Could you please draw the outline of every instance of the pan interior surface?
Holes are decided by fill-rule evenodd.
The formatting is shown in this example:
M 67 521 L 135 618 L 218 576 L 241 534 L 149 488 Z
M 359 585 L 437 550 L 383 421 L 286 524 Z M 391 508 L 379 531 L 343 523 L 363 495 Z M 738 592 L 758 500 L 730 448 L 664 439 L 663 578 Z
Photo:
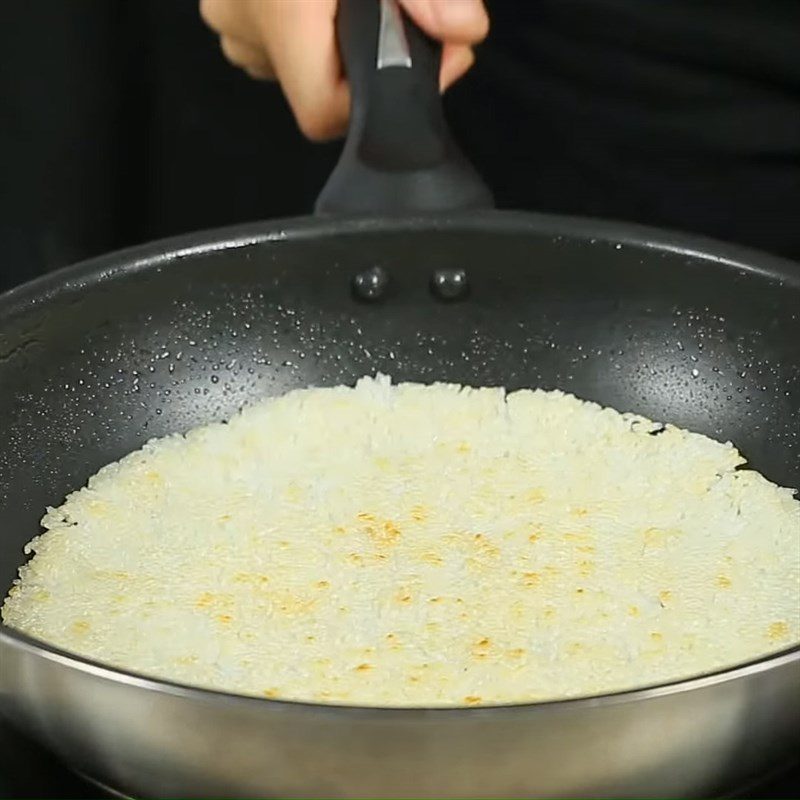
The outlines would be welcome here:
M 544 225 L 458 221 L 446 224 L 412 223 L 380 226 L 265 228 L 221 245 L 211 238 L 170 257 L 121 254 L 74 271 L 72 280 L 22 290 L 0 299 L 0 414 L 0 507 L 3 517 L 0 582 L 5 592 L 23 559 L 22 545 L 35 535 L 45 506 L 58 504 L 94 472 L 152 438 L 230 416 L 245 404 L 298 387 L 351 384 L 363 374 L 387 373 L 396 381 L 445 382 L 559 389 L 622 411 L 632 411 L 736 444 L 751 466 L 779 485 L 800 487 L 800 276 L 789 264 L 769 268 L 731 263 L 713 256 L 583 231 L 553 236 Z M 379 264 L 392 279 L 380 303 L 357 302 L 351 291 L 352 276 Z M 431 275 L 441 269 L 466 270 L 471 292 L 462 300 L 442 303 L 430 291 Z

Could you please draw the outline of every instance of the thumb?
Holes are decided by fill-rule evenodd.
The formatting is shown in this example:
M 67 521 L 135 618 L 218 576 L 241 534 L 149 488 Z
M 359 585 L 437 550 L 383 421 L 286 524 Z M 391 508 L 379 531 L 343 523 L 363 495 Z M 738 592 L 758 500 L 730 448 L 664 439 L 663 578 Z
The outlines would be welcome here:
M 473 45 L 484 39 L 489 31 L 489 20 L 482 0 L 400 0 L 401 4 L 412 18 L 429 36 L 446 43 Z

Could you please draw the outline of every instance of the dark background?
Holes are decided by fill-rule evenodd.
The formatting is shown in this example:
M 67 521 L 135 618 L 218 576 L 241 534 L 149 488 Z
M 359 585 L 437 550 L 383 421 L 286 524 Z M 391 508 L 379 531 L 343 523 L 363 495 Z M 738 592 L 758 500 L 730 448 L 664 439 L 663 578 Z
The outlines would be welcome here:
M 461 143 L 495 190 L 500 206 L 624 218 L 703 233 L 800 258 L 800 0 L 534 0 L 487 0 L 494 27 L 473 71 L 447 98 L 449 116 Z M 337 155 L 338 145 L 313 145 L 302 140 L 276 86 L 254 82 L 224 62 L 213 34 L 200 21 L 195 0 L 31 0 L 4 5 L 0 34 L 0 290 L 47 270 L 105 251 L 178 232 L 261 218 L 307 213 Z

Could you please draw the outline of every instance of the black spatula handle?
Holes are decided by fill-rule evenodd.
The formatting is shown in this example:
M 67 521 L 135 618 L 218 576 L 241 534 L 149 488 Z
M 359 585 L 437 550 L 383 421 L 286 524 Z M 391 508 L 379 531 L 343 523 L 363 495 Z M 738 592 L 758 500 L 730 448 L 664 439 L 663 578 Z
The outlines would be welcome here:
M 445 121 L 438 84 L 441 47 L 401 12 L 395 0 L 338 0 L 337 29 L 340 51 L 351 90 L 352 104 L 348 135 L 339 161 L 316 203 L 317 213 L 379 214 L 492 207 L 492 196 L 454 142 Z

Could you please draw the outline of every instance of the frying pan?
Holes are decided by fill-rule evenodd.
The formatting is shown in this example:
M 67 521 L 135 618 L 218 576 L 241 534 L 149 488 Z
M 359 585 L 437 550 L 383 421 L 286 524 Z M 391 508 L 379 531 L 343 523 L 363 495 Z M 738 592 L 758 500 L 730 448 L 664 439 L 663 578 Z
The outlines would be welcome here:
M 13 290 L 0 299 L 0 587 L 10 585 L 46 504 L 56 505 L 102 466 L 154 437 L 230 416 L 245 403 L 298 387 L 346 383 L 379 370 L 403 380 L 556 387 L 622 410 L 632 410 L 738 444 L 754 467 L 779 484 L 800 488 L 800 267 L 791 263 L 739 248 L 625 224 L 480 209 L 489 195 L 447 136 L 436 91 L 437 55 L 430 41 L 398 18 L 391 5 L 351 0 L 340 7 L 340 36 L 354 95 L 353 120 L 341 162 L 320 198 L 318 218 L 262 223 L 180 237 L 88 261 Z M 239 697 L 150 679 L 67 654 L 4 627 L 0 629 L 0 704 L 7 717 L 43 742 L 76 770 L 116 792 L 145 797 L 702 796 L 724 791 L 797 754 L 800 725 L 800 648 L 712 674 L 613 695 L 535 704 L 463 709 L 358 708 Z

